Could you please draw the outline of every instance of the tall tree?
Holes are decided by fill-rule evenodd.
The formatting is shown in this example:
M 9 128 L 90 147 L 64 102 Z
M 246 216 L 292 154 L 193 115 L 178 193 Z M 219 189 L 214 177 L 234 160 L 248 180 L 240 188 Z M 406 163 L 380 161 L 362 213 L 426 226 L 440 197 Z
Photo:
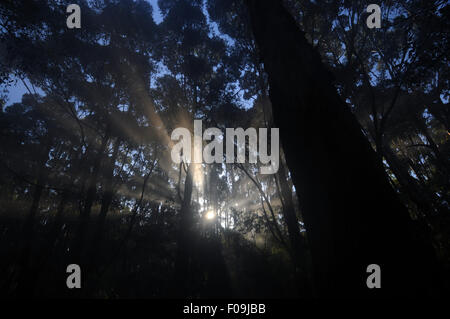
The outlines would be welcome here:
M 265 69 L 269 76 L 270 94 L 275 125 L 279 127 L 281 139 L 296 190 L 301 198 L 304 218 L 312 253 L 316 288 L 321 296 L 378 296 L 413 295 L 425 293 L 429 277 L 432 271 L 433 254 L 428 246 L 424 247 L 415 237 L 412 222 L 405 207 L 401 204 L 389 183 L 380 160 L 373 151 L 348 107 L 340 98 L 332 84 L 332 78 L 322 63 L 319 55 L 307 41 L 295 21 L 280 1 L 260 0 L 247 0 L 247 4 L 251 18 L 253 31 Z M 369 264 L 379 264 L 382 271 L 382 289 L 370 289 L 366 286 L 367 270 Z

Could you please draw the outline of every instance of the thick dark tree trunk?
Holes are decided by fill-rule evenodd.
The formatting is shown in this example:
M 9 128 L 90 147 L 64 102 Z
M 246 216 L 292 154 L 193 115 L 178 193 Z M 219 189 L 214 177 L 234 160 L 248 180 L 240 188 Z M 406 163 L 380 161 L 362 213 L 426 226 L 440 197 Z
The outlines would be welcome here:
M 281 139 L 294 185 L 302 203 L 302 211 L 311 247 L 316 288 L 319 296 L 342 297 L 359 297 L 413 295 L 424 293 L 427 286 L 427 276 L 431 270 L 428 264 L 433 255 L 428 246 L 424 247 L 415 237 L 407 210 L 399 201 L 388 181 L 382 165 L 362 133 L 361 128 L 345 103 L 341 101 L 332 83 L 332 78 L 321 62 L 319 55 L 307 41 L 304 35 L 280 1 L 268 0 L 247 0 L 253 31 L 265 69 L 268 74 L 275 126 L 279 127 Z M 369 274 L 365 271 L 370 264 L 378 264 L 381 268 L 381 289 L 369 289 L 365 283 Z

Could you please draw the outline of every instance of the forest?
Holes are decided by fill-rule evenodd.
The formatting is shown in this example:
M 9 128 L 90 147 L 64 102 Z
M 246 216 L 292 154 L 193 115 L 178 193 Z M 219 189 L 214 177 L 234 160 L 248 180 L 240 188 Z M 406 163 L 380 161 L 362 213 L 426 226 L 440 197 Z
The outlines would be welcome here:
M 450 140 L 449 75 L 450 29 L 450 7 L 447 0 L 380 0 L 381 28 L 368 28 L 368 2 L 357 0 L 8 0 L 0 2 L 0 298 L 84 298 L 107 299 L 140 298 L 436 298 L 450 295 Z M 260 129 L 266 128 L 266 142 L 252 147 L 252 137 L 240 144 L 226 134 L 219 138 L 224 151 L 215 150 L 214 161 L 189 161 L 183 152 L 176 163 L 170 155 L 177 142 L 171 134 L 178 128 L 187 129 L 193 145 L 207 148 L 208 140 L 195 141 L 194 123 L 200 120 L 203 130 L 226 132 L 227 128 Z M 68 28 L 66 8 L 74 2 L 80 7 L 81 27 Z M 67 266 L 75 264 L 81 269 L 81 288 L 69 289 Z M 381 272 L 381 287 L 370 287 L 368 266 L 376 264 Z M 264 171 L 268 155 L 278 166 L 270 172 Z

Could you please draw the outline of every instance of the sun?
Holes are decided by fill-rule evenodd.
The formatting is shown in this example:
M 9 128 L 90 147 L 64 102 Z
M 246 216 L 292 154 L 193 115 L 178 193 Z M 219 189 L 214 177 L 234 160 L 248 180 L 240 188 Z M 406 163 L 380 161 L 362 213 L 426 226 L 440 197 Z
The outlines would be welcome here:
M 205 214 L 205 218 L 208 220 L 211 220 L 215 218 L 215 214 L 214 211 L 210 210 Z

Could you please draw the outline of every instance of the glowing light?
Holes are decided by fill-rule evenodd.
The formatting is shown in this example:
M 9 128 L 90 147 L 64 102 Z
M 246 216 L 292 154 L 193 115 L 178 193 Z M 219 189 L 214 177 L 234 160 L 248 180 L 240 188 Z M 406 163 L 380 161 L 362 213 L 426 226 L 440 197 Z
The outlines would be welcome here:
M 194 165 L 193 168 L 194 171 L 193 176 L 193 181 L 195 186 L 200 190 L 203 188 L 203 182 L 204 176 L 203 167 L 200 165 L 193 163 L 190 165 Z
M 211 210 L 209 211 L 205 214 L 205 218 L 209 220 L 211 220 L 215 218 L 215 214 L 214 211 Z

